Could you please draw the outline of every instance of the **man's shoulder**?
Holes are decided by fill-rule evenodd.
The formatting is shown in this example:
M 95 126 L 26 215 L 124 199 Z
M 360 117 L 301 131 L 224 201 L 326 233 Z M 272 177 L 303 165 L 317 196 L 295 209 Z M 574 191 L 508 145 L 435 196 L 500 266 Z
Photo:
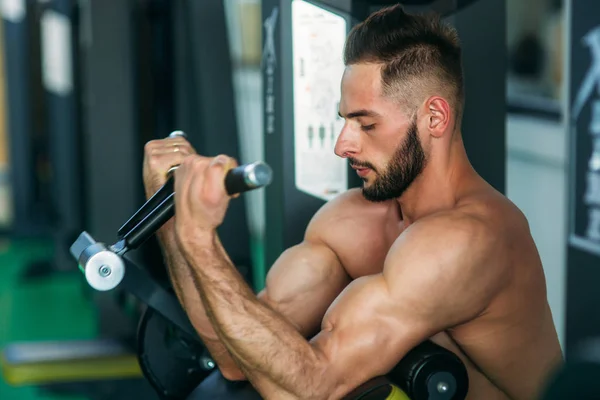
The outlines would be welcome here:
M 379 203 L 370 202 L 365 199 L 360 188 L 352 188 L 340 194 L 325 204 L 321 209 L 328 210 L 343 210 L 357 208 L 376 208 Z
M 339 223 L 345 221 L 353 223 L 360 220 L 373 218 L 375 216 L 383 213 L 388 210 L 392 202 L 386 202 L 376 203 L 367 201 L 362 194 L 360 189 L 350 189 L 324 204 L 313 217 L 311 221 L 311 225 L 326 225 L 331 226 L 332 223 Z
M 351 189 L 326 203 L 312 218 L 306 230 L 305 240 L 312 242 L 325 244 L 340 256 L 350 249 L 356 249 L 356 246 L 365 246 L 372 250 L 380 241 L 383 232 L 382 227 L 386 222 L 386 216 L 392 205 L 392 202 L 376 203 L 368 202 L 362 195 L 360 189 Z
M 433 274 L 438 272 L 448 276 L 465 274 L 465 278 L 470 273 L 481 274 L 483 270 L 489 270 L 492 264 L 491 260 L 496 259 L 500 252 L 498 247 L 502 239 L 500 234 L 494 229 L 493 221 L 467 209 L 458 208 L 435 213 L 414 222 L 401 234 L 391 248 L 386 261 L 386 268 L 406 268 L 426 270 Z
M 455 245 L 459 242 L 464 243 L 471 243 L 472 240 L 489 238 L 496 239 L 496 233 L 493 228 L 493 219 L 486 214 L 471 207 L 458 207 L 454 209 L 441 211 L 431 214 L 416 221 L 405 230 L 403 234 L 406 240 L 437 239 L 439 243 L 442 247 L 450 244 Z
M 507 230 L 504 228 L 517 229 L 528 229 L 528 222 L 523 212 L 507 197 L 494 189 L 489 188 L 486 190 L 481 190 L 466 197 L 459 202 L 456 208 L 450 211 L 459 214 L 469 215 L 477 219 L 481 222 L 490 225 L 495 230 L 496 234 L 501 234 Z
M 438 307 L 442 304 L 456 308 L 450 312 L 455 314 L 448 326 L 469 320 L 483 310 L 498 293 L 506 286 L 508 275 L 504 264 L 497 261 L 502 252 L 494 245 L 498 236 L 487 221 L 469 213 L 451 211 L 437 213 L 421 219 L 410 226 L 400 235 L 392 247 L 385 260 L 383 276 L 392 294 L 408 290 L 415 293 L 415 307 L 426 307 L 429 303 L 433 308 L 426 312 L 434 313 L 435 310 L 448 310 Z M 449 299 L 453 299 L 452 303 L 445 303 Z
M 456 245 L 458 240 L 466 243 L 483 245 L 493 243 L 500 245 L 507 242 L 505 237 L 515 233 L 515 230 L 521 231 L 528 230 L 528 223 L 526 217 L 518 207 L 506 197 L 498 192 L 486 190 L 466 197 L 458 202 L 455 207 L 433 213 L 416 221 L 405 232 L 407 236 L 424 236 L 439 235 L 445 233 L 453 233 L 452 239 L 448 243 Z

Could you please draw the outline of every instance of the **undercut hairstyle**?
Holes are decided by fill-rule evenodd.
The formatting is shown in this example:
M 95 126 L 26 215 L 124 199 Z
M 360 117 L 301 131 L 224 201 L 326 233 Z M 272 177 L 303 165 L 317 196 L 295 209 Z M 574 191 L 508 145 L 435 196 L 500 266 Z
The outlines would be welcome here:
M 444 97 L 454 110 L 456 125 L 460 126 L 464 104 L 464 95 L 461 46 L 456 29 L 443 22 L 440 16 L 435 14 L 408 14 L 401 5 L 394 5 L 375 12 L 364 21 L 353 28 L 347 38 L 344 51 L 344 62 L 346 66 L 365 63 L 381 64 L 382 85 L 383 95 L 398 100 L 409 108 L 410 112 L 420 105 L 427 97 L 435 94 Z

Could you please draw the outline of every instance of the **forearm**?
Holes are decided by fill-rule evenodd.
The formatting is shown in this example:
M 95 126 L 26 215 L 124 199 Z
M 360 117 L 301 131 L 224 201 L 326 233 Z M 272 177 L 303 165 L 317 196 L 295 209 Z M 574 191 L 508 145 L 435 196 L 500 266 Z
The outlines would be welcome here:
M 189 317 L 192 324 L 222 372 L 229 380 L 243 380 L 245 377 L 217 335 L 207 315 L 189 266 L 178 246 L 175 237 L 172 219 L 160 229 L 157 233 L 172 284 L 179 300 Z
M 323 360 L 315 350 L 297 330 L 283 317 L 256 298 L 237 270 L 234 268 L 217 238 L 213 236 L 203 245 L 197 245 L 184 255 L 191 266 L 200 286 L 200 293 L 208 315 L 218 335 L 247 377 L 264 397 L 289 398 L 321 398 L 326 390 L 323 386 L 321 368 Z

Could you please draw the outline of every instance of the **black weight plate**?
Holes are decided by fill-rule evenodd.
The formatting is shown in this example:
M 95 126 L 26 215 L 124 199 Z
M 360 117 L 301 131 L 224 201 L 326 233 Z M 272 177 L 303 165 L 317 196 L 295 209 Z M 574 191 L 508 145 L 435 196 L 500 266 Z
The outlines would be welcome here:
M 184 399 L 215 369 L 215 365 L 204 345 L 197 339 L 176 328 L 173 324 L 148 307 L 142 315 L 138 328 L 138 358 L 140 366 L 144 375 L 162 399 Z

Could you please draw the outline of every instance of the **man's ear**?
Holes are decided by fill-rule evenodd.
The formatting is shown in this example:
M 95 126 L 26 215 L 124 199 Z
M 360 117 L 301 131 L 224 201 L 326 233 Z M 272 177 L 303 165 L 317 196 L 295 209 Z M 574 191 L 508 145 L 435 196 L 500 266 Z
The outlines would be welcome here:
M 451 123 L 451 115 L 449 103 L 443 98 L 438 96 L 434 96 L 429 99 L 426 104 L 427 108 L 427 114 L 428 118 L 427 123 L 427 128 L 433 137 L 440 138 L 446 133 Z

